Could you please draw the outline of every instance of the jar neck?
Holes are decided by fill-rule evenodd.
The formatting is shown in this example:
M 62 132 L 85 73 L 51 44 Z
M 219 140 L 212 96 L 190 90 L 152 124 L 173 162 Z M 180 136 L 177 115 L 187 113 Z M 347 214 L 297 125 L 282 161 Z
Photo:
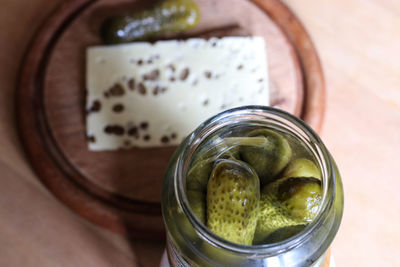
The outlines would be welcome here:
M 296 117 L 286 112 L 273 108 L 262 106 L 244 106 L 237 108 L 228 110 L 211 118 L 199 126 L 185 141 L 185 145 L 182 152 L 178 158 L 175 170 L 174 181 L 174 188 L 178 204 L 183 212 L 199 235 L 205 240 L 216 247 L 235 253 L 251 255 L 256 255 L 264 257 L 271 257 L 283 253 L 301 245 L 312 237 L 312 233 L 322 225 L 324 221 L 324 217 L 328 214 L 332 207 L 335 195 L 335 173 L 333 164 L 330 156 L 326 148 L 316 133 L 302 121 Z M 303 231 L 296 235 L 281 242 L 269 244 L 248 246 L 230 242 L 218 236 L 212 232 L 202 223 L 197 218 L 191 210 L 188 199 L 186 195 L 186 176 L 193 156 L 197 149 L 206 139 L 215 134 L 225 127 L 251 123 L 286 132 L 299 139 L 311 152 L 315 158 L 321 171 L 322 176 L 323 196 L 319 211 L 315 218 Z

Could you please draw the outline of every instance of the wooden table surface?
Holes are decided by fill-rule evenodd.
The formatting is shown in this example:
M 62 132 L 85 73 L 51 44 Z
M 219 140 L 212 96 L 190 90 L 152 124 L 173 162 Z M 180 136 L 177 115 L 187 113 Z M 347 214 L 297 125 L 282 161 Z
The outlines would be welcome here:
M 315 43 L 320 55 L 325 74 L 327 87 L 327 107 L 324 125 L 321 135 L 337 162 L 343 178 L 345 194 L 345 211 L 341 227 L 333 245 L 333 253 L 338 266 L 400 266 L 398 254 L 400 250 L 400 158 L 397 153 L 400 148 L 400 2 L 396 0 L 301 0 L 285 0 L 303 22 Z M 16 131 L 14 107 L 14 96 L 20 63 L 31 38 L 43 20 L 63 0 L 0 0 L 0 7 L 0 220 L 0 266 L 157 266 L 164 246 L 155 242 L 128 239 L 93 225 L 77 216 L 56 199 L 41 185 L 28 163 Z

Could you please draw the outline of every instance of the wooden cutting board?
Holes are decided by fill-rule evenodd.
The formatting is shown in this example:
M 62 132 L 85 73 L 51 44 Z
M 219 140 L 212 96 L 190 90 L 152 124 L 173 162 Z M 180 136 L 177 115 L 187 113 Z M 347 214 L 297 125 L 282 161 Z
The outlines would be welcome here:
M 162 174 L 175 147 L 152 149 L 133 149 L 126 151 L 91 152 L 87 150 L 85 131 L 85 51 L 88 46 L 101 44 L 98 32 L 102 21 L 108 16 L 127 10 L 133 10 L 141 7 L 145 1 L 117 0 L 72 0 L 64 3 L 51 15 L 36 36 L 27 54 L 22 70 L 17 98 L 18 124 L 22 139 L 32 164 L 41 180 L 53 194 L 77 213 L 95 223 L 117 232 L 138 237 L 159 238 L 165 236 L 160 209 L 160 201 Z M 271 83 L 271 105 L 285 110 L 301 118 L 318 131 L 322 124 L 325 101 L 325 90 L 322 71 L 316 51 L 306 31 L 291 11 L 278 0 L 197 0 L 202 16 L 199 26 L 182 36 L 217 36 L 243 34 L 264 36 L 266 42 Z

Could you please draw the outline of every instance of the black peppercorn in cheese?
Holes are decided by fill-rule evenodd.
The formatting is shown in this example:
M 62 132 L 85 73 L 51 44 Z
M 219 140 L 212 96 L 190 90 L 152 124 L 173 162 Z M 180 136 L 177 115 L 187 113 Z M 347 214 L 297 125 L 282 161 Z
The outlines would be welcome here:
M 225 37 L 220 39 L 213 38 L 208 40 L 197 39 L 161 41 L 154 43 L 140 42 L 121 45 L 89 47 L 87 51 L 87 79 L 86 83 L 88 91 L 87 102 L 87 135 L 91 138 L 88 144 L 89 150 L 110 150 L 129 147 L 152 147 L 178 144 L 204 120 L 224 110 L 238 106 L 254 104 L 259 105 L 269 105 L 267 59 L 264 40 L 260 37 Z

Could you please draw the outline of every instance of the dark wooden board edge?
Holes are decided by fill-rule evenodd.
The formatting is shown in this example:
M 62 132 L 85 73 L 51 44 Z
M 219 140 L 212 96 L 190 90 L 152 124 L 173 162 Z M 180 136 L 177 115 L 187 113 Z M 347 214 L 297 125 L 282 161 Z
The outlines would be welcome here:
M 49 146 L 49 142 L 54 142 L 48 128 L 42 104 L 42 95 L 38 93 L 37 88 L 40 88 L 47 61 L 46 56 L 57 38 L 56 37 L 69 22 L 84 9 L 96 0 L 75 0 L 65 2 L 51 14 L 39 31 L 27 52 L 21 68 L 20 77 L 16 98 L 16 111 L 19 133 L 27 154 L 36 172 L 44 185 L 62 202 L 83 217 L 94 223 L 119 233 L 142 238 L 164 238 L 164 229 L 160 211 L 147 213 L 134 212 L 123 209 L 100 199 L 79 184 L 68 178 L 58 164 L 63 159 L 57 159 L 57 155 L 62 155 L 57 151 L 52 151 L 54 144 Z M 289 39 L 293 43 L 302 68 L 304 68 L 302 73 L 306 88 L 301 118 L 309 124 L 318 132 L 322 125 L 325 102 L 325 92 L 321 66 L 314 47 L 305 29 L 290 10 L 278 0 L 274 1 L 251 0 L 264 10 L 274 20 Z M 273 13 L 269 12 L 272 8 L 276 9 Z

